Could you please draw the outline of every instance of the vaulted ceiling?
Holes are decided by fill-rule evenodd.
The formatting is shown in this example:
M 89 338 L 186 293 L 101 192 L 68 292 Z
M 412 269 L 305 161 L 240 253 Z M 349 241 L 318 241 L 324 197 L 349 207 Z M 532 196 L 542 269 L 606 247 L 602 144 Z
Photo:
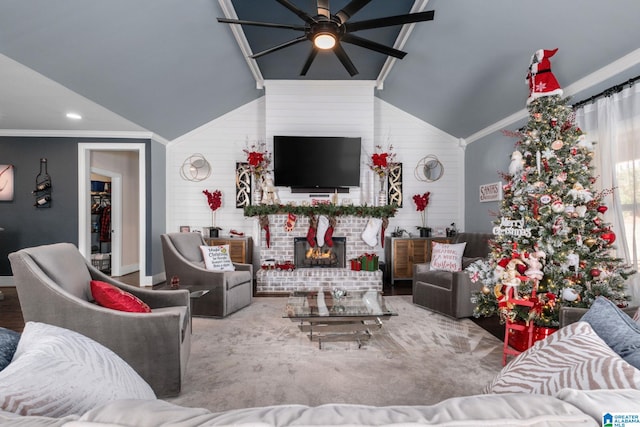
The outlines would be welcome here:
M 345 42 L 344 47 L 359 73 L 351 78 L 333 53 L 319 53 L 306 76 L 298 76 L 311 48 L 308 41 L 248 61 L 229 25 L 215 19 L 235 14 L 241 19 L 300 25 L 303 21 L 276 0 L 117 0 L 102 1 L 70 0 L 8 0 L 0 3 L 0 135 L 55 131 L 151 132 L 168 142 L 264 94 L 260 79 L 351 80 L 377 80 L 377 97 L 457 137 L 467 138 L 524 109 L 527 92 L 525 78 L 530 57 L 536 49 L 560 48 L 552 60 L 554 75 L 576 101 L 640 74 L 640 26 L 636 25 L 640 10 L 639 1 L 553 0 L 524 1 L 504 0 L 372 0 L 351 18 L 353 22 L 422 10 L 435 10 L 435 20 L 415 24 L 408 37 L 400 26 L 358 32 L 358 36 L 404 50 L 408 56 L 385 66 L 387 56 Z M 300 32 L 283 29 L 242 26 L 249 50 L 256 53 L 298 36 Z M 316 0 L 289 0 L 292 4 L 315 16 Z M 333 13 L 350 3 L 346 0 L 332 0 L 329 5 Z M 70 110 L 80 113 L 84 119 L 72 122 L 63 115 Z

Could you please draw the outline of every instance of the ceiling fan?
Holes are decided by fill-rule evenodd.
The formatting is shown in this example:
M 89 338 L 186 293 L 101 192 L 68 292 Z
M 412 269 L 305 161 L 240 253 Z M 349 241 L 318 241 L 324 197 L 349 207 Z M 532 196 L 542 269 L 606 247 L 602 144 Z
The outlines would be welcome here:
M 312 49 L 301 71 L 300 76 L 306 75 L 319 50 L 332 50 L 352 77 L 359 73 L 340 43 L 348 43 L 401 59 L 405 56 L 406 52 L 351 34 L 358 31 L 425 21 L 433 20 L 435 11 L 429 11 L 385 17 L 354 22 L 348 20 L 372 0 L 353 0 L 335 14 L 331 14 L 328 0 L 317 0 L 317 15 L 311 16 L 287 0 L 275 0 L 294 13 L 304 21 L 304 25 L 283 24 L 224 18 L 217 18 L 218 22 L 224 23 L 288 29 L 304 32 L 301 36 L 257 53 L 249 57 L 256 58 L 308 40 L 313 43 Z

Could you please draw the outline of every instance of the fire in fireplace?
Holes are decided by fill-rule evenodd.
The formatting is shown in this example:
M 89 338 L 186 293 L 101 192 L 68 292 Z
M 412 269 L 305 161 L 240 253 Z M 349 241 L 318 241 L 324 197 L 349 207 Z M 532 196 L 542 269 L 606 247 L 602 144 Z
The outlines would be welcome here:
M 345 268 L 346 264 L 346 237 L 333 237 L 333 246 L 329 247 L 328 245 L 311 247 L 305 237 L 294 237 L 294 263 L 296 268 Z

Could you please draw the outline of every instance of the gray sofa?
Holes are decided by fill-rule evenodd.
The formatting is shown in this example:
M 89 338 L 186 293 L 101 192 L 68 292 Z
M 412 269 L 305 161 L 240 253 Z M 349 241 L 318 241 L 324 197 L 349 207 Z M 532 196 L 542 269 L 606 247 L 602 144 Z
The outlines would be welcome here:
M 14 358 L 0 374 L 0 385 L 13 377 L 4 374 L 11 370 L 22 389 L 19 393 L 12 387 L 0 387 L 0 408 L 17 408 L 12 412 L 0 412 L 0 424 L 4 426 L 54 427 L 111 426 L 148 427 L 171 426 L 193 427 L 200 426 L 347 426 L 479 426 L 535 426 L 539 427 L 566 426 L 596 427 L 602 424 L 603 414 L 640 414 L 640 372 L 605 342 L 587 322 L 576 322 L 538 342 L 511 362 L 488 384 L 484 394 L 456 397 L 431 405 L 391 406 L 383 407 L 337 403 L 314 406 L 291 404 L 213 412 L 206 409 L 183 407 L 150 397 L 131 397 L 145 392 L 128 389 L 126 398 L 111 398 L 111 394 L 92 396 L 92 387 L 119 389 L 118 375 L 111 376 L 117 380 L 93 382 L 76 380 L 65 370 L 55 370 L 55 365 L 40 373 L 54 391 L 57 384 L 66 382 L 87 390 L 76 399 L 64 405 L 57 402 L 65 399 L 69 393 L 48 393 L 31 377 L 32 388 L 25 390 L 20 369 L 31 372 L 45 360 L 61 352 L 42 350 L 50 348 L 43 340 L 43 332 L 49 335 L 56 332 L 40 325 L 27 324 Z M 600 319 L 609 322 L 599 334 L 617 335 L 622 343 L 639 340 L 640 332 L 631 319 L 615 314 L 616 308 L 601 303 L 597 311 L 591 312 L 591 322 L 601 328 Z M 90 363 L 92 359 L 79 358 L 84 349 L 101 352 L 88 342 L 77 339 L 63 341 L 59 346 L 66 350 L 68 342 L 79 343 L 77 351 L 65 352 L 63 362 Z M 103 357 L 95 360 L 110 360 L 109 365 L 118 366 L 117 361 L 102 352 Z M 64 413 L 56 417 L 46 413 L 56 409 Z M 28 355 L 35 356 L 26 365 L 21 363 Z M 39 329 L 41 334 L 34 341 L 32 331 Z M 125 371 L 127 367 L 120 364 L 118 369 Z M 64 330 L 58 334 L 70 335 Z M 74 411 L 71 405 L 79 405 Z
M 96 269 L 83 257 L 75 246 L 69 243 L 58 243 L 19 250 L 9 255 L 24 320 L 50 324 L 81 333 L 115 352 L 131 366 L 152 388 L 159 397 L 179 395 L 191 348 L 191 323 L 189 295 L 187 291 L 162 291 L 130 286 L 115 280 Z M 93 300 L 90 288 L 90 280 L 99 280 L 110 284 L 137 297 L 151 308 L 152 313 L 133 313 L 114 310 L 97 305 Z
M 453 398 L 428 406 L 398 406 L 380 407 L 344 404 L 330 404 L 313 407 L 301 405 L 282 405 L 232 410 L 214 413 L 205 409 L 181 407 L 161 400 L 120 400 L 108 403 L 78 416 L 72 415 L 61 418 L 53 418 L 30 416 L 20 417 L 0 411 L 0 424 L 6 427 L 83 427 L 90 426 L 165 427 L 230 426 L 261 427 L 280 426 L 395 426 L 399 427 L 421 426 L 474 427 L 480 426 L 575 427 L 599 427 L 604 413 L 640 413 L 640 390 L 597 390 L 583 391 L 571 389 L 564 389 L 555 396 L 518 393 L 510 394 L 480 395 Z
M 473 290 L 479 290 L 482 285 L 480 282 L 472 283 L 468 274 L 463 270 L 470 264 L 482 258 L 487 258 L 489 251 L 489 241 L 494 235 L 486 233 L 459 233 L 453 239 L 451 243 L 458 243 L 467 242 L 463 255 L 462 271 L 458 272 L 431 270 L 430 263 L 418 264 L 414 265 L 413 278 L 413 303 L 417 305 L 454 318 L 472 317 L 475 306 L 470 300 Z

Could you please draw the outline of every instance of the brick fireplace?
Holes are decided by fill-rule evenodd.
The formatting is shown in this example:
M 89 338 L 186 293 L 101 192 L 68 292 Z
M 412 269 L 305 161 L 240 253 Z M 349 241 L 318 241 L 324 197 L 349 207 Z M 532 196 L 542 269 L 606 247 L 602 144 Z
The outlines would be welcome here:
M 380 249 L 379 245 L 372 249 L 361 238 L 361 233 L 365 229 L 368 218 L 349 216 L 338 216 L 336 220 L 336 224 L 333 235 L 345 238 L 344 253 L 345 267 L 297 268 L 292 271 L 283 271 L 258 269 L 256 273 L 256 294 L 270 294 L 289 293 L 296 290 L 316 290 L 321 288 L 328 289 L 339 287 L 349 290 L 365 290 L 374 289 L 382 292 L 382 271 L 354 271 L 350 270 L 348 261 L 364 253 L 370 253 Z M 308 217 L 299 215 L 293 230 L 288 233 L 285 229 L 287 214 L 269 215 L 271 245 L 267 248 L 263 230 L 256 242 L 260 247 L 260 266 L 272 260 L 276 262 L 294 261 L 294 238 L 306 238 L 309 225 Z

